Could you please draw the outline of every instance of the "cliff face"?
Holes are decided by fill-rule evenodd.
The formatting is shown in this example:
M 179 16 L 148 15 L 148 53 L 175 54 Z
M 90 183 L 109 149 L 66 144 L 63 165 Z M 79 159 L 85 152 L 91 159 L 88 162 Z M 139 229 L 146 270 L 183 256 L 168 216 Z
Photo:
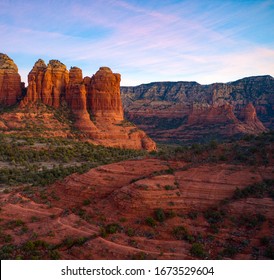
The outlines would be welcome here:
M 0 105 L 6 106 L 10 106 L 16 104 L 17 100 L 21 97 L 22 92 L 21 79 L 20 75 L 18 73 L 18 69 L 16 65 L 13 60 L 8 57 L 7 55 L 3 54 L 0 53 Z
M 121 94 L 123 102 L 125 105 L 125 114 L 127 118 L 137 124 L 156 140 L 165 142 L 174 141 L 176 142 L 181 141 L 207 137 L 226 137 L 240 133 L 246 133 L 257 134 L 267 130 L 266 128 L 274 128 L 274 116 L 273 112 L 274 104 L 274 79 L 270 76 L 261 76 L 242 79 L 234 82 L 225 84 L 221 83 L 217 83 L 209 85 L 201 85 L 195 82 L 159 82 L 142 85 L 135 87 L 121 87 Z
M 66 100 L 73 113 L 75 117 L 75 121 L 74 125 L 81 131 L 88 133 L 89 132 L 97 131 L 97 129 L 93 122 L 91 121 L 90 116 L 87 110 L 87 93 L 86 88 L 83 82 L 82 74 L 82 70 L 77 67 L 72 67 L 69 72 L 69 82 L 66 91 Z
M 39 59 L 35 64 L 28 76 L 28 81 L 29 85 L 28 88 L 27 93 L 22 102 L 21 107 L 39 100 L 46 105 L 52 106 L 59 109 L 61 98 L 65 98 L 66 89 L 69 79 L 69 75 L 65 65 L 57 60 L 50 60 L 47 67 L 43 60 Z
M 89 95 L 89 100 L 88 107 L 94 117 L 107 119 L 116 121 L 120 121 L 124 120 L 123 113 L 122 103 L 120 95 L 120 82 L 121 78 L 120 74 L 116 74 L 112 73 L 111 69 L 107 67 L 101 67 L 91 79 L 89 87 L 90 88 Z
M 50 60 L 44 75 L 42 94 L 42 100 L 44 104 L 58 108 L 60 105 L 60 101 L 63 96 L 63 98 L 65 97 L 65 93 L 66 87 L 68 83 L 69 75 L 68 71 L 66 68 L 66 66 L 57 60 Z

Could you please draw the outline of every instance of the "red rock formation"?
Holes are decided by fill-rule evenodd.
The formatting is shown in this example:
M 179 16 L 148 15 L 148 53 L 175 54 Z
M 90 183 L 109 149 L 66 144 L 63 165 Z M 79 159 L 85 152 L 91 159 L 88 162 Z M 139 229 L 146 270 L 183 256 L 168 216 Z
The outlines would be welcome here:
M 0 105 L 7 106 L 14 105 L 17 101 L 19 97 L 21 97 L 22 92 L 21 83 L 21 78 L 19 74 L 18 73 L 18 69 L 16 65 L 13 60 L 8 57 L 7 55 L 0 53 Z
M 248 103 L 243 109 L 241 113 L 241 115 L 243 119 L 244 122 L 254 122 L 258 121 L 258 120 L 257 116 L 256 111 L 252 103 Z
M 31 71 L 28 75 L 28 84 L 27 93 L 26 95 L 20 104 L 21 107 L 23 107 L 30 103 L 33 103 L 39 100 L 41 101 L 42 99 L 43 83 L 45 72 L 47 68 L 46 64 L 45 63 L 42 59 L 39 59 L 35 64 L 32 69 Z
M 116 121 L 122 121 L 124 117 L 123 116 L 123 111 L 121 99 L 120 94 L 120 81 L 121 79 L 120 74 L 116 74 L 112 73 L 111 69 L 107 67 L 101 67 L 92 78 L 90 84 L 89 101 L 88 108 L 92 114 L 96 118 L 103 118 L 107 120 Z
M 47 67 L 43 60 L 39 59 L 35 64 L 28 76 L 29 83 L 26 95 L 19 105 L 23 109 L 31 104 L 35 104 L 39 101 L 44 104 L 52 107 L 59 108 L 61 100 L 65 99 L 75 118 L 74 126 L 79 129 L 81 133 L 81 137 L 95 144 L 99 144 L 107 146 L 136 149 L 156 150 L 156 144 L 142 131 L 138 129 L 132 124 L 130 125 L 123 123 L 123 109 L 120 94 L 120 74 L 113 74 L 109 68 L 102 66 L 92 78 L 86 77 L 82 79 L 82 69 L 73 66 L 68 73 L 66 66 L 57 60 L 50 60 Z M 91 121 L 91 117 L 96 119 L 96 125 Z M 33 108 L 39 110 L 38 106 L 33 106 Z M 8 127 L 14 127 L 14 123 Z
M 69 72 L 69 82 L 66 91 L 66 98 L 65 98 L 69 106 L 71 106 L 72 102 L 72 97 L 73 93 L 75 90 L 75 84 L 81 84 L 83 79 L 82 76 L 82 71 L 80 68 L 76 67 L 71 67 L 70 71 Z
M 244 126 L 244 130 L 243 132 L 251 134 L 258 134 L 267 131 L 267 130 L 257 116 L 256 110 L 252 103 L 248 103 L 242 110 L 239 117 L 242 122 Z
M 69 73 L 64 64 L 57 60 L 50 60 L 45 73 L 43 83 L 42 96 L 42 100 L 44 104 L 58 108 L 60 105 L 60 101 L 62 97 L 65 97 L 66 88 L 69 80 Z
M 93 122 L 90 120 L 90 116 L 87 110 L 86 101 L 86 92 L 85 85 L 83 84 L 75 84 L 70 86 L 71 98 L 71 108 L 76 120 L 74 125 L 81 131 L 86 133 L 87 132 L 91 133 L 92 132 L 97 131 L 97 129 Z
M 26 95 L 21 103 L 21 106 L 25 106 L 29 103 L 37 102 L 35 101 L 40 100 L 45 104 L 57 108 L 60 106 L 60 101 L 62 97 L 65 97 L 66 89 L 68 83 L 69 77 L 68 72 L 64 64 L 57 60 L 50 60 L 48 65 L 46 66 L 43 60 L 39 59 L 35 64 L 28 76 L 28 81 L 29 85 Z
M 47 67 L 45 63 L 42 59 L 39 59 L 35 64 L 28 76 L 28 83 L 29 83 L 34 80 L 36 84 L 36 92 L 35 94 L 37 99 L 41 100 L 42 94 L 43 84 L 43 80 L 45 72 Z

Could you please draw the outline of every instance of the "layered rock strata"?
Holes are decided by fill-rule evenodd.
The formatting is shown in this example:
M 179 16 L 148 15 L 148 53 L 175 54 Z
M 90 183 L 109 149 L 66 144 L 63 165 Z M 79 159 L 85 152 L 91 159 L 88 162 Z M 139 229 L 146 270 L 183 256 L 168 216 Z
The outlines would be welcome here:
M 122 103 L 120 95 L 120 84 L 121 78 L 120 74 L 112 73 L 111 69 L 107 67 L 100 67 L 96 74 L 92 76 L 90 83 L 88 108 L 92 114 L 96 118 L 105 119 L 115 121 L 121 121 L 124 119 L 123 112 Z
M 22 102 L 21 107 L 39 100 L 46 105 L 52 106 L 59 109 L 61 100 L 65 98 L 66 90 L 69 79 L 69 73 L 64 64 L 57 60 L 50 60 L 47 66 L 45 64 L 43 60 L 39 59 L 35 64 L 28 76 L 28 81 L 29 85 L 28 88 L 27 93 Z
M 217 83 L 209 85 L 201 85 L 195 82 L 157 82 L 141 85 L 134 87 L 121 87 L 121 94 L 125 110 L 125 114 L 127 118 L 135 123 L 154 139 L 163 142 L 177 142 L 197 140 L 202 140 L 209 137 L 216 138 L 224 138 L 232 135 L 245 133 L 254 134 L 258 134 L 274 127 L 274 116 L 273 112 L 274 104 L 274 78 L 270 76 L 258 76 L 246 78 L 230 83 Z

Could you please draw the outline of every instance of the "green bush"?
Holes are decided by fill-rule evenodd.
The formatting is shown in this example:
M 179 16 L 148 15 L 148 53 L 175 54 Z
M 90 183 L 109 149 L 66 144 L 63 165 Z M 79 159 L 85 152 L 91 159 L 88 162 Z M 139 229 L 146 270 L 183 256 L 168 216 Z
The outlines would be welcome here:
M 246 214 L 244 214 L 240 215 L 239 220 L 238 219 L 237 223 L 239 226 L 244 226 L 251 229 L 252 228 L 257 227 L 264 223 L 266 221 L 266 217 L 260 213 L 258 213 L 254 215 Z
M 130 228 L 128 228 L 126 232 L 126 234 L 130 237 L 134 236 L 135 234 L 135 233 L 134 229 Z
M 204 214 L 204 216 L 208 222 L 208 223 L 213 224 L 219 223 L 219 222 L 223 221 L 225 214 L 224 210 L 215 208 L 210 208 L 212 209 L 208 209 Z
M 157 223 L 156 222 L 154 219 L 155 218 L 149 217 L 148 216 L 145 220 L 146 224 L 152 227 L 155 227 Z
M 200 243 L 193 243 L 191 248 L 190 251 L 191 255 L 192 255 L 199 258 L 205 258 L 207 255 L 203 245 Z
M 172 233 L 176 239 L 181 240 L 185 240 L 192 243 L 193 242 L 195 241 L 195 237 L 190 234 L 187 229 L 183 226 L 176 226 L 175 228 L 174 226 Z
M 272 197 L 274 191 L 273 188 L 274 184 L 274 180 L 268 179 L 266 179 L 261 182 L 255 183 L 246 187 L 242 189 L 236 188 L 236 190 L 234 192 L 232 199 L 240 199 L 250 197 L 254 197 L 261 198 L 265 196 L 269 196 Z
M 166 216 L 164 210 L 161 208 L 157 208 L 159 209 L 156 209 L 154 213 L 156 220 L 160 222 L 164 222 L 166 220 Z
M 114 234 L 121 230 L 121 226 L 119 224 L 113 223 L 111 224 L 109 224 L 105 227 L 107 235 L 108 234 Z
M 83 205 L 86 206 L 90 205 L 91 204 L 91 200 L 87 199 L 86 198 L 83 202 Z

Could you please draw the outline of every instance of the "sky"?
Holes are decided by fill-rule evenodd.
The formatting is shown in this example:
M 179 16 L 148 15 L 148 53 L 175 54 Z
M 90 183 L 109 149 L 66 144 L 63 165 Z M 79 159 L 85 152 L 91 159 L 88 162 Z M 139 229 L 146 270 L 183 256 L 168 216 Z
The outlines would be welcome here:
M 73 66 L 81 67 L 84 76 L 92 76 L 102 66 L 109 66 L 113 72 L 122 74 L 121 85 L 131 86 L 158 81 L 196 81 L 202 84 L 233 81 L 244 77 L 258 75 L 269 75 L 274 76 L 274 0 L 249 1 L 203 0 L 138 0 L 45 0 L 41 1 L 33 0 L 0 0 L 0 52 L 5 53 L 14 60 L 18 67 L 22 80 L 26 82 L 28 74 L 36 61 L 41 57 L 47 64 L 50 59 L 57 59 L 64 63 L 68 69 Z

